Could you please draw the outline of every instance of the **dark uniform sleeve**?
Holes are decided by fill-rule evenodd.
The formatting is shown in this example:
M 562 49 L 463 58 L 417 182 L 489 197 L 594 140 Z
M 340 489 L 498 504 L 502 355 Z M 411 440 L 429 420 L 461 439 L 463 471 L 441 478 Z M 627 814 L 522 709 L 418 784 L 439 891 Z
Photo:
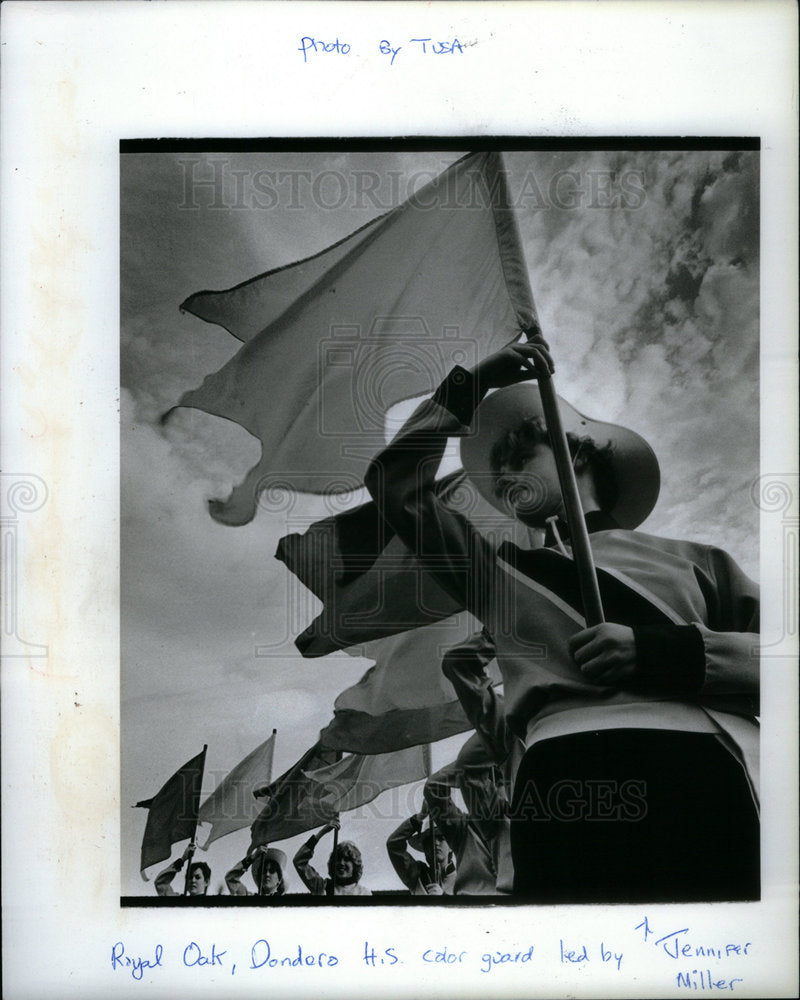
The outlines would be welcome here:
M 450 767 L 442 769 L 429 777 L 424 787 L 423 795 L 428 805 L 431 816 L 436 826 L 440 829 L 453 853 L 459 857 L 467 832 L 468 816 L 452 802 L 451 789 L 457 782 L 457 771 Z
M 501 764 L 509 754 L 512 737 L 506 724 L 502 697 L 495 690 L 491 678 L 485 668 L 494 659 L 496 651 L 493 641 L 484 629 L 446 652 L 442 660 L 442 671 L 453 686 L 460 703 L 469 721 L 481 739 L 495 763 Z
M 157 875 L 155 881 L 155 886 L 157 894 L 161 896 L 177 896 L 181 895 L 173 889 L 171 884 L 175 877 L 182 868 L 184 863 L 182 858 L 178 858 L 169 866 Z
M 384 520 L 421 561 L 423 566 L 457 602 L 481 620 L 488 620 L 492 589 L 489 584 L 495 567 L 495 551 L 464 516 L 448 508 L 434 490 L 435 478 L 449 437 L 462 435 L 480 398 L 473 375 L 457 366 L 438 389 L 433 398 L 420 406 L 389 446 L 372 461 L 365 477 L 365 483 Z
M 407 848 L 409 838 L 420 831 L 420 825 L 416 815 L 405 820 L 387 839 L 387 852 L 392 865 L 400 879 L 408 889 L 413 891 L 419 880 L 423 865 L 411 855 Z
M 310 862 L 317 842 L 316 837 L 313 836 L 299 848 L 294 857 L 293 861 L 295 869 L 303 882 L 313 895 L 325 895 L 326 887 L 326 880 L 311 866 Z

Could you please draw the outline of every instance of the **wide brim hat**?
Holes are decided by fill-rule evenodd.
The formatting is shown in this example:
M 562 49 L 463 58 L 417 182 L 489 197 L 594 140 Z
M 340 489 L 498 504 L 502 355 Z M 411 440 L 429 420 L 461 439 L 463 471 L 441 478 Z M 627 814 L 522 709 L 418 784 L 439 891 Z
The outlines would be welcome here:
M 599 448 L 611 442 L 610 463 L 619 492 L 617 502 L 607 511 L 622 528 L 633 529 L 639 526 L 652 512 L 658 497 L 660 486 L 660 472 L 657 458 L 647 441 L 635 432 L 620 425 L 592 419 L 580 413 L 561 397 L 557 397 L 560 414 L 565 433 L 571 432 L 580 437 L 589 436 Z M 505 433 L 518 427 L 521 421 L 529 417 L 544 419 L 541 397 L 536 383 L 526 382 L 500 389 L 487 396 L 475 411 L 469 434 L 460 439 L 461 460 L 465 471 L 479 492 L 490 504 L 510 517 L 514 517 L 514 511 L 505 500 L 494 493 L 495 477 L 489 460 L 493 446 Z
M 279 849 L 271 848 L 267 848 L 267 850 L 259 854 L 256 859 L 253 866 L 255 875 L 256 869 L 260 871 L 262 866 L 269 860 L 275 861 L 279 868 L 282 876 L 285 880 L 288 861 L 287 855 Z
M 433 829 L 429 822 L 423 830 L 410 836 L 407 842 L 412 849 L 424 854 L 433 835 Z

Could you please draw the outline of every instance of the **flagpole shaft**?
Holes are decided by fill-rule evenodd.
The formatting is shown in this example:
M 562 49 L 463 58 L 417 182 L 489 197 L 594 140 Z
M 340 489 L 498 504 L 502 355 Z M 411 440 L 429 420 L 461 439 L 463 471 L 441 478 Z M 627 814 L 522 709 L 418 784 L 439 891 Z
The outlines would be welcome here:
M 334 827 L 333 832 L 334 833 L 332 850 L 333 862 L 331 876 L 328 889 L 328 896 L 335 896 L 336 872 L 336 854 L 338 846 L 338 837 L 339 831 L 338 827 Z
M 552 377 L 539 374 L 538 382 L 545 419 L 555 460 L 570 533 L 570 538 L 578 576 L 579 587 L 587 628 L 605 621 L 594 562 L 572 462 L 559 410 Z
M 561 492 L 565 507 L 583 607 L 587 627 L 604 622 L 604 617 L 593 559 L 573 468 L 559 411 L 552 376 L 539 374 L 538 381 L 546 423 L 556 464 Z M 534 304 L 526 267 L 522 266 L 518 275 L 520 300 L 517 307 L 517 321 L 529 340 L 542 332 Z M 499 206 L 507 213 L 511 231 L 511 240 L 517 257 L 524 263 L 524 253 L 517 219 L 510 202 L 504 171 L 498 171 L 497 193 Z
M 429 820 L 430 824 L 431 846 L 432 870 L 433 878 L 435 883 L 438 883 L 438 863 L 436 853 L 436 827 L 433 816 L 430 815 Z
M 257 887 L 257 891 L 259 896 L 263 895 L 266 861 L 262 861 L 260 872 L 259 883 Z M 278 729 L 273 728 L 272 732 L 273 746 L 273 755 L 270 759 L 270 763 L 269 772 L 267 778 L 267 783 L 272 784 L 272 779 L 274 752 L 274 743 Z M 265 846 L 271 842 L 267 841 L 264 846 Z
M 186 862 L 186 870 L 184 890 L 184 896 L 189 895 L 189 877 L 192 861 L 195 851 L 193 845 Z M 199 821 L 199 798 L 194 804 L 194 830 L 189 844 L 194 845 L 197 835 L 197 829 Z M 200 785 L 202 785 L 202 780 L 204 775 L 205 759 L 208 745 L 204 745 L 202 755 L 203 759 L 200 777 Z

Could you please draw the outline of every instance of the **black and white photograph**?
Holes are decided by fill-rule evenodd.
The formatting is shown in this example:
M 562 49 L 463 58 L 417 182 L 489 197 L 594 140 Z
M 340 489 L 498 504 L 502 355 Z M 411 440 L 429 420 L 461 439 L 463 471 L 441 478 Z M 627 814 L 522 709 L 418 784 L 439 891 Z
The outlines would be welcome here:
M 394 3 L 236 0 L 6 0 L 0 20 L 0 502 L 3 995 L 11 1000 L 199 997 L 436 1000 L 685 996 L 790 997 L 797 990 L 798 875 L 797 20 L 790 0 L 642 3 L 626 0 Z
M 124 895 L 261 895 L 294 897 L 477 896 L 534 903 L 703 902 L 759 899 L 758 757 L 759 753 L 759 143 L 661 142 L 628 149 L 614 148 L 497 149 L 360 151 L 353 141 L 328 151 L 147 149 L 123 142 L 121 156 L 122 790 Z

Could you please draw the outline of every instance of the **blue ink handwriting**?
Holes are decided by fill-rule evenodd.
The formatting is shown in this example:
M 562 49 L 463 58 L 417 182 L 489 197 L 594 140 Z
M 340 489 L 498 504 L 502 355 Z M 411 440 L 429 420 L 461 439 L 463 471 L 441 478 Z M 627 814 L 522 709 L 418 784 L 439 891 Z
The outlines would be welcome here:
M 690 934 L 690 927 L 674 930 L 655 939 L 652 943 L 655 947 L 660 947 L 666 955 L 673 959 L 693 957 L 711 957 L 719 960 L 732 957 L 747 957 L 751 942 L 741 943 L 727 943 L 723 946 L 719 945 L 696 945 L 680 935 Z M 644 920 L 633 929 L 643 931 L 643 940 L 647 941 L 650 936 L 655 936 L 656 932 L 650 927 L 647 916 Z
M 307 53 L 311 52 L 318 53 L 336 53 L 340 55 L 346 55 L 351 51 L 351 47 L 347 42 L 342 42 L 337 38 L 332 42 L 328 42 L 309 36 L 304 36 L 301 41 L 298 51 L 302 52 L 304 63 L 309 61 Z
M 210 955 L 205 955 L 198 944 L 193 941 L 184 949 L 183 956 L 183 964 L 188 967 L 214 965 L 218 964 L 223 965 L 222 958 L 226 953 L 226 951 L 216 952 L 216 944 L 212 943 Z
M 383 965 L 387 964 L 391 966 L 397 964 L 400 960 L 396 954 L 395 949 L 391 947 L 383 949 L 384 957 L 377 956 L 375 949 L 370 947 L 369 942 L 365 942 L 363 960 L 368 967 L 376 968 L 376 964 Z
M 424 38 L 412 38 L 407 41 L 410 46 L 418 46 L 412 50 L 423 54 L 444 55 L 451 55 L 457 53 L 464 55 L 464 46 L 457 38 L 436 41 L 429 37 Z M 403 47 L 402 45 L 394 47 L 388 39 L 382 39 L 379 44 L 379 51 L 384 55 L 391 55 L 390 66 L 394 63 L 396 57 Z
M 138 956 L 132 958 L 125 954 L 125 948 L 123 942 L 116 942 L 111 948 L 111 960 L 112 970 L 116 970 L 118 967 L 129 968 L 133 979 L 140 981 L 144 973 L 144 969 L 162 967 L 163 946 L 159 943 L 155 947 L 153 960 L 146 960 Z
M 590 962 L 592 957 L 586 944 L 582 943 L 577 947 L 566 947 L 564 941 L 560 938 L 560 963 L 565 964 L 579 964 Z M 614 962 L 618 971 L 620 970 L 623 957 L 623 953 L 614 953 L 610 947 L 606 948 L 605 942 L 601 941 L 599 947 L 599 956 L 602 963 Z
M 727 989 L 733 992 L 735 984 L 745 981 L 740 978 L 734 978 L 730 980 L 722 979 L 716 979 L 712 980 L 711 970 L 699 971 L 695 969 L 688 973 L 678 973 L 676 979 L 676 985 L 679 987 L 683 986 L 696 990 L 700 989 L 705 990 L 710 990 L 715 989 L 720 990 Z M 699 976 L 699 987 L 698 980 L 693 980 L 692 976 Z
M 502 952 L 498 950 L 493 953 L 486 953 L 481 956 L 482 965 L 481 972 L 489 974 L 494 966 L 509 963 L 518 963 L 522 964 L 532 961 L 534 948 L 532 944 L 527 951 L 517 951 L 514 955 L 510 952 Z
M 444 964 L 460 964 L 467 953 L 464 949 L 459 953 L 449 951 L 446 945 L 442 950 L 436 951 L 433 949 L 427 949 L 422 956 L 422 960 L 427 963 Z
M 560 938 L 560 960 L 562 964 L 577 964 L 590 961 L 585 944 L 581 946 L 580 950 L 574 949 L 565 950 L 564 942 Z
M 297 949 L 297 955 L 278 957 L 273 956 L 268 940 L 260 939 L 251 946 L 251 970 L 259 969 L 264 967 L 273 968 L 277 966 L 298 967 L 332 967 L 338 965 L 339 960 L 336 955 L 320 952 L 316 954 L 303 954 L 302 946 L 298 944 Z

